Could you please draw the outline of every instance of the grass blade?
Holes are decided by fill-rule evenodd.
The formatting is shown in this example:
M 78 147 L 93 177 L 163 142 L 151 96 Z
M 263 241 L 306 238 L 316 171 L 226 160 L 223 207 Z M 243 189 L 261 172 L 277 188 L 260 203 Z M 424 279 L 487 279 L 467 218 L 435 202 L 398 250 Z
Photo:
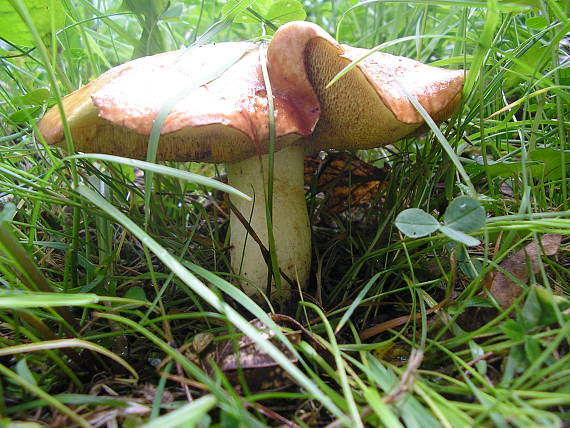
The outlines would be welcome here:
M 142 425 L 142 428 L 174 428 L 182 426 L 185 428 L 193 428 L 199 420 L 213 408 L 217 404 L 217 399 L 212 395 L 206 395 L 178 409 L 173 411 L 146 424 Z

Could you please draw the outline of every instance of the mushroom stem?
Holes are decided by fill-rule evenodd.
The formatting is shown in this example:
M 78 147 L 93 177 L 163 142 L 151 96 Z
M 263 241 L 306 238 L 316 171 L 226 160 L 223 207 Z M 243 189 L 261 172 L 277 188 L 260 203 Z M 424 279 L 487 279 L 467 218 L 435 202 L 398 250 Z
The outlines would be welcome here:
M 274 154 L 273 210 L 272 223 L 277 257 L 280 269 L 290 278 L 299 282 L 301 288 L 305 288 L 309 273 L 311 257 L 311 240 L 310 227 L 304 192 L 304 149 L 300 146 L 289 146 Z M 254 201 L 250 202 L 240 198 L 230 197 L 232 203 L 249 222 L 252 228 L 266 247 L 269 249 L 266 214 L 266 198 L 268 163 L 269 157 L 264 155 L 249 158 L 243 161 L 226 165 L 229 184 L 235 188 L 254 197 Z M 233 212 L 230 217 L 231 243 L 231 260 L 234 271 L 247 280 L 242 283 L 245 292 L 250 295 L 257 295 L 265 290 L 268 276 L 268 267 L 264 260 L 259 246 L 250 235 Z M 290 295 L 290 286 L 285 280 L 281 284 L 284 297 Z

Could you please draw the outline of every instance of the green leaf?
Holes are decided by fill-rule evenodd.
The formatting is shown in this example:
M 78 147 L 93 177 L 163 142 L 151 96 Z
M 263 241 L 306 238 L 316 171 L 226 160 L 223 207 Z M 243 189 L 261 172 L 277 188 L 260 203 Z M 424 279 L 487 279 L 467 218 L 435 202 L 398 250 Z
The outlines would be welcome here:
M 455 241 L 462 243 L 467 246 L 476 246 L 480 244 L 479 240 L 464 233 L 458 230 L 452 228 L 448 226 L 439 226 L 439 230 L 447 236 Z
M 529 157 L 531 160 L 540 162 L 543 166 L 542 172 L 545 178 L 552 180 L 556 180 L 562 178 L 562 171 L 563 167 L 561 150 L 554 148 L 537 148 L 529 153 Z M 570 165 L 570 150 L 564 150 L 564 168 L 568 168 Z
M 398 215 L 395 221 L 396 226 L 405 236 L 416 238 L 426 236 L 436 231 L 440 226 L 438 221 L 434 217 L 422 210 L 417 208 L 411 208 L 403 211 Z
M 305 20 L 306 14 L 302 4 L 296 0 L 278 0 L 273 3 L 267 12 L 266 19 L 277 25 L 282 25 L 288 22 L 299 20 Z
M 570 308 L 570 301 L 566 296 L 560 295 L 555 295 L 549 290 L 540 286 L 533 286 L 531 293 L 535 293 L 541 307 L 540 319 L 539 324 L 542 325 L 548 325 L 554 323 L 558 320 L 557 316 L 557 312 L 563 312 L 565 317 L 568 318 L 567 310 Z
M 161 14 L 166 10 L 169 4 L 169 0 L 123 0 L 122 4 L 120 9 L 129 11 L 154 19 Z
M 474 307 L 493 308 L 495 307 L 487 298 L 478 296 L 473 296 L 473 297 L 467 300 L 465 304 L 465 308 Z
M 538 326 L 540 321 L 542 309 L 536 293 L 535 288 L 531 288 L 530 292 L 529 292 L 522 309 L 522 314 L 525 324 L 528 329 L 531 329 Z
M 49 89 L 42 88 L 34 90 L 23 95 L 14 97 L 12 100 L 13 103 L 17 105 L 31 105 L 35 106 L 44 104 L 48 100 L 50 93 Z
M 41 106 L 36 106 L 32 107 L 29 107 L 21 109 L 11 114 L 8 118 L 12 123 L 17 124 L 24 124 L 28 122 L 39 114 L 41 110 Z
M 127 298 L 135 300 L 146 301 L 146 296 L 143 288 L 139 286 L 133 286 L 135 287 L 130 287 L 125 294 L 124 297 Z
M 180 17 L 183 16 L 184 12 L 184 7 L 182 3 L 176 3 L 178 4 L 173 4 L 169 7 L 161 14 L 160 19 L 163 20 L 180 20 Z
M 505 70 L 509 73 L 505 78 L 505 85 L 512 88 L 525 79 L 523 77 L 533 78 L 545 67 L 550 57 L 550 45 L 543 45 L 538 41 L 527 49 L 520 57 L 513 59 L 513 65 Z
M 501 382 L 503 384 L 511 382 L 514 375 L 523 371 L 529 366 L 528 362 L 524 348 L 522 345 L 516 345 L 511 347 L 506 363 Z
M 548 24 L 546 18 L 542 16 L 538 16 L 534 17 L 531 17 L 526 19 L 526 25 L 530 28 L 536 29 L 540 30 L 546 28 L 547 24 Z
M 20 377 L 24 378 L 29 383 L 37 386 L 37 383 L 35 378 L 33 374 L 29 368 L 27 364 L 27 360 L 25 358 L 21 358 L 16 365 L 16 371 Z
M 458 246 L 456 253 L 456 258 L 459 266 L 461 270 L 469 279 L 473 280 L 478 276 L 482 269 L 482 265 L 481 261 L 470 257 L 465 247 L 463 246 Z
M 46 38 L 50 34 L 52 30 L 58 30 L 64 26 L 65 16 L 65 12 L 61 0 L 22 0 L 27 9 L 37 30 L 42 38 Z M 0 0 L 0 37 L 5 39 L 17 45 L 28 46 L 34 46 L 34 40 L 30 31 L 11 4 L 10 0 Z M 52 16 L 53 18 L 53 29 L 52 26 Z
M 11 221 L 13 218 L 16 212 L 16 207 L 14 203 L 8 202 L 3 206 L 1 211 L 0 212 L 0 225 L 5 222 L 7 221 Z
M 540 357 L 541 353 L 541 348 L 539 342 L 532 336 L 527 335 L 524 339 L 524 348 L 528 362 L 532 362 L 536 360 Z
M 466 166 L 466 171 L 471 174 L 475 174 L 484 172 L 491 177 L 506 177 L 504 178 L 515 176 L 522 173 L 523 169 L 522 162 L 511 162 L 505 161 L 497 162 L 490 160 L 487 161 L 487 165 L 485 166 L 481 157 L 478 157 L 475 162 Z M 545 167 L 540 162 L 532 161 L 526 161 L 526 168 L 531 170 L 532 174 L 536 176 L 541 176 Z
M 142 28 L 142 32 L 139 39 L 134 48 L 133 58 L 159 53 L 166 50 L 166 46 L 163 37 L 161 29 L 157 24 L 160 19 L 161 14 L 166 11 L 169 4 L 169 0 L 123 0 L 122 8 L 131 11 L 136 14 L 138 20 Z
M 234 21 L 238 23 L 258 23 L 263 19 L 267 20 L 276 25 L 282 25 L 288 22 L 299 20 L 304 20 L 307 16 L 302 4 L 297 0 L 279 0 L 275 1 L 269 0 L 255 0 L 248 9 L 237 15 Z M 222 9 L 222 13 L 228 13 L 238 4 L 238 0 L 230 0 Z
M 444 213 L 444 222 L 446 226 L 460 232 L 470 233 L 477 232 L 485 223 L 485 211 L 479 202 L 467 196 L 460 196 L 452 201 Z
M 266 17 L 271 6 L 273 0 L 256 0 L 250 4 L 249 8 L 258 15 L 264 18 Z M 234 22 L 239 23 L 259 23 L 260 19 L 250 12 L 244 9 L 243 11 L 238 13 L 234 19 Z M 233 11 L 238 10 L 244 6 L 240 5 L 245 2 L 238 0 L 229 0 L 222 9 L 222 13 L 223 15 L 234 13 Z
M 562 172 L 562 154 L 560 149 L 549 147 L 546 148 L 542 147 L 530 151 L 525 166 L 534 176 L 539 177 L 543 176 L 551 180 L 556 180 L 561 178 Z M 492 160 L 488 160 L 486 166 L 483 165 L 482 157 L 477 157 L 476 163 L 472 163 L 466 166 L 466 170 L 471 174 L 476 174 L 484 172 L 488 174 L 492 177 L 512 177 L 522 173 L 523 169 L 523 163 L 518 161 L 506 161 L 496 162 Z M 566 168 L 570 165 L 570 150 L 564 151 Z M 570 68 L 569 71 L 569 79 L 568 83 L 570 83 Z
M 526 329 L 518 322 L 512 319 L 509 319 L 500 326 L 501 331 L 509 338 L 516 341 L 523 340 L 526 333 Z

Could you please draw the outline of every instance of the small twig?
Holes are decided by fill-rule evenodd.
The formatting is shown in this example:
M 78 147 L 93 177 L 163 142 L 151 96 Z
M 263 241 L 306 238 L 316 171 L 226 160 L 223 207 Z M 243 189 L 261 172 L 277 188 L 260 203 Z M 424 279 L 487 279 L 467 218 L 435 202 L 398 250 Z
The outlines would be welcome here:
M 489 351 L 481 356 L 474 359 L 468 362 L 467 365 L 471 367 L 475 365 L 477 363 L 483 360 L 485 360 L 494 354 L 493 352 Z M 471 376 L 471 372 L 464 369 L 463 374 L 464 376 L 469 377 Z M 492 383 L 489 379 L 485 376 L 490 383 Z
M 360 335 L 361 340 L 365 340 L 369 338 L 379 334 L 387 330 L 398 326 L 404 324 L 413 318 L 416 319 L 420 319 L 423 314 L 419 313 L 399 317 L 390 320 L 379 324 L 373 327 L 367 329 L 363 331 Z M 447 297 L 439 303 L 426 311 L 426 314 L 430 314 L 442 308 L 448 301 L 450 297 Z
M 488 359 L 490 356 L 494 355 L 494 353 L 490 351 L 483 355 L 472 360 L 467 363 L 467 365 L 472 366 L 481 361 L 484 360 Z
M 202 383 L 195 381 L 184 376 L 175 375 L 164 372 L 159 372 L 160 376 L 172 381 L 188 385 L 198 390 L 206 392 L 210 392 L 207 386 Z
M 406 369 L 403 374 L 397 389 L 393 392 L 387 395 L 383 400 L 386 404 L 391 404 L 395 402 L 400 397 L 411 389 L 415 380 L 415 374 L 417 370 L 421 364 L 423 360 L 423 351 L 416 349 L 412 349 L 408 362 Z
M 365 406 L 362 411 L 359 412 L 360 418 L 363 419 L 367 417 L 373 413 L 373 409 L 369 406 Z M 325 426 L 325 428 L 340 428 L 344 426 L 345 422 L 339 419 L 338 419 Z
M 193 402 L 193 398 L 187 383 L 183 382 L 180 382 L 181 385 L 185 392 L 187 399 L 189 403 Z M 179 362 L 176 362 L 175 364 L 177 375 L 180 377 L 184 377 L 184 374 L 181 366 Z
M 301 428 L 301 427 L 288 419 L 277 413 L 271 409 L 258 403 L 251 403 L 247 402 L 243 404 L 247 407 L 245 408 L 250 407 L 254 408 L 258 411 L 266 416 L 275 420 L 289 427 L 294 428 Z

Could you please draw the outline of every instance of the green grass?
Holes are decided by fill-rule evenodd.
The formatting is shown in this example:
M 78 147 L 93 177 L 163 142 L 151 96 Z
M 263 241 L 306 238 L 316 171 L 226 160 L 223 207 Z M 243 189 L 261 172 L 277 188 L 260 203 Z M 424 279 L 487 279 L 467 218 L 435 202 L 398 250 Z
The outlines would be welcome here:
M 283 309 L 306 329 L 298 339 L 232 284 L 222 189 L 203 179 L 224 171 L 194 163 L 147 166 L 143 163 L 95 156 L 67 156 L 38 142 L 36 124 L 46 107 L 107 69 L 141 54 L 187 46 L 198 39 L 204 42 L 253 39 L 272 29 L 232 19 L 252 1 L 235 2 L 236 8 L 222 15 L 223 1 L 173 1 L 163 16 L 160 1 L 132 13 L 117 1 L 81 1 L 64 3 L 65 26 L 54 33 L 29 20 L 34 50 L 0 42 L 0 278 L 0 425 L 23 421 L 51 426 L 92 426 L 115 419 L 120 426 L 276 426 L 287 421 L 291 426 L 560 427 L 570 424 L 570 279 L 568 177 L 570 122 L 570 68 L 564 67 L 560 41 L 570 30 L 568 3 L 561 1 L 367 1 L 306 1 L 307 19 L 320 25 L 344 43 L 369 48 L 383 44 L 381 50 L 445 67 L 470 69 L 461 110 L 435 132 L 357 155 L 374 166 L 390 165 L 390 178 L 370 205 L 331 214 L 313 191 L 307 193 L 314 239 L 311 282 L 303 300 Z M 405 238 L 395 226 L 396 215 L 408 208 L 420 208 L 442 222 L 446 207 L 459 195 L 475 196 L 488 214 L 484 227 L 474 235 L 482 245 L 466 248 L 439 232 L 417 239 Z M 196 347 L 202 333 L 212 333 L 212 345 L 228 342 L 234 350 L 241 332 L 294 379 L 281 391 L 255 390 L 246 371 L 235 374 L 202 366 L 206 358 Z M 491 273 L 501 271 L 500 263 L 545 232 L 562 234 L 562 243 L 553 256 L 544 256 L 522 285 L 524 293 L 503 309 L 485 294 Z M 269 342 L 248 321 L 261 318 L 277 335 Z M 132 166 L 154 171 L 143 187 Z M 11 0 L 9 4 L 25 16 L 27 1 Z

